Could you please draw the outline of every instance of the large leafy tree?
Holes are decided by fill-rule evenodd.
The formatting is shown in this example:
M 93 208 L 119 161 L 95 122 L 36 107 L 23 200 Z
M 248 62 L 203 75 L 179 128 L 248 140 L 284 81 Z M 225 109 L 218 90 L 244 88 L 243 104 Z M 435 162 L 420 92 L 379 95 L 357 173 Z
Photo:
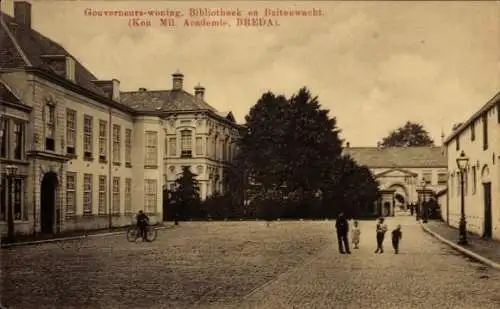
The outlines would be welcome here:
M 341 142 L 335 118 L 330 118 L 327 110 L 321 108 L 317 97 L 313 97 L 308 89 L 304 87 L 289 99 L 282 95 L 276 95 L 271 92 L 264 93 L 257 103 L 252 108 L 246 118 L 246 129 L 240 142 L 240 162 L 254 182 L 260 184 L 265 192 L 269 192 L 286 189 L 292 191 L 313 192 L 329 177 L 335 163 L 335 159 L 339 157 L 341 152 Z
M 382 139 L 381 145 L 385 147 L 406 147 L 429 146 L 433 146 L 434 142 L 422 125 L 414 122 L 407 121 L 404 125 L 397 129 L 390 132 L 388 136 Z

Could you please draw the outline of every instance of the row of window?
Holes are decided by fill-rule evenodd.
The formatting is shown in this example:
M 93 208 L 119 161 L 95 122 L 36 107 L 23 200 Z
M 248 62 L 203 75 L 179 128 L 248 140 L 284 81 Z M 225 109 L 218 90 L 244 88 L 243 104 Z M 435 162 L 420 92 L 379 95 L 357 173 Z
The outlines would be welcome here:
M 477 179 L 478 171 L 475 165 L 470 168 L 464 174 L 464 195 L 468 195 L 470 178 L 471 178 L 472 182 L 471 190 L 471 194 L 474 195 L 476 194 L 477 186 Z M 461 181 L 460 174 L 461 173 L 457 172 L 450 175 L 449 191 L 450 197 L 454 193 L 453 190 L 456 190 L 455 194 L 460 197 L 461 193 Z
M 232 156 L 232 147 L 228 139 L 224 140 L 216 137 L 209 137 L 206 142 L 207 144 L 207 153 L 210 158 L 226 161 L 231 160 Z M 180 133 L 180 158 L 188 158 L 193 157 L 193 134 L 191 130 L 182 130 Z M 172 157 L 177 156 L 177 137 L 169 137 L 165 139 L 165 153 Z M 204 155 L 203 141 L 204 137 L 198 135 L 195 139 L 195 151 L 196 155 Z
M 108 180 L 106 175 L 98 175 L 98 196 L 97 200 L 98 204 L 98 215 L 109 214 L 107 213 L 118 214 L 122 213 L 122 203 L 124 213 L 129 213 L 133 212 L 132 207 L 132 178 L 124 178 L 124 201 L 121 200 L 121 177 L 113 177 L 112 182 L 112 201 L 111 205 L 107 205 Z M 71 216 L 77 214 L 77 207 L 76 188 L 78 187 L 77 180 L 77 173 L 73 172 L 66 172 L 66 215 Z M 93 192 L 93 188 L 94 174 L 83 173 L 83 215 L 94 215 L 93 204 L 94 199 Z M 157 179 L 145 179 L 144 186 L 144 210 L 148 213 L 155 213 L 157 208 Z
M 24 147 L 25 139 L 25 132 L 26 122 L 20 120 L 8 118 L 0 118 L 0 158 L 10 159 L 21 160 L 25 159 L 25 151 Z
M 0 222 L 6 222 L 8 213 L 7 210 L 8 205 L 12 206 L 14 220 L 19 221 L 27 221 L 27 211 L 25 207 L 24 198 L 25 178 L 18 178 L 10 180 L 3 175 L 1 179 L 0 190 Z
M 66 109 L 66 126 L 67 130 L 66 143 L 66 153 L 72 155 L 77 155 L 77 111 L 70 109 Z M 85 160 L 93 160 L 94 156 L 94 117 L 84 114 L 83 119 L 83 156 Z M 98 152 L 99 156 L 99 161 L 103 163 L 107 162 L 108 158 L 108 134 L 109 130 L 108 121 L 99 119 L 98 124 L 99 128 L 98 132 L 99 146 Z M 122 161 L 121 155 L 122 141 L 122 130 L 121 126 L 117 124 L 112 124 L 112 162 L 118 164 Z M 132 136 L 132 130 L 126 127 L 125 132 L 125 156 L 124 161 L 127 166 L 131 166 Z M 53 130 L 53 126 L 50 122 L 46 122 L 47 126 L 46 145 L 47 150 L 54 150 L 53 143 Z
M 488 129 L 488 112 L 486 112 L 481 116 L 483 141 L 482 139 L 483 146 L 483 150 L 487 150 L 489 146 Z M 473 121 L 470 125 L 470 137 L 471 141 L 475 141 L 476 139 L 476 121 Z M 457 135 L 455 139 L 456 150 L 459 151 L 460 149 L 460 135 Z M 500 103 L 498 103 L 497 106 L 497 122 L 500 123 Z

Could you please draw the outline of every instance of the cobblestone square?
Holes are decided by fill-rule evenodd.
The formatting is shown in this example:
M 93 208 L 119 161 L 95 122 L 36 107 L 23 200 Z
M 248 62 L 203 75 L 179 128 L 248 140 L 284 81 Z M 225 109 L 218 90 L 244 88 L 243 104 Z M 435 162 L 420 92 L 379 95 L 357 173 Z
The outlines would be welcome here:
M 88 238 L 81 242 L 76 241 L 58 245 L 53 243 L 2 250 L 2 303 L 9 308 L 237 308 L 456 308 L 472 309 L 499 308 L 500 272 L 486 268 L 459 255 L 427 234 L 410 218 L 392 218 L 388 220 L 389 228 L 402 223 L 404 232 L 401 254 L 395 256 L 390 247 L 390 240 L 385 241 L 385 254 L 374 254 L 374 221 L 362 221 L 361 247 L 350 255 L 338 255 L 333 221 L 288 221 L 274 222 L 268 228 L 265 222 L 187 222 L 174 229 L 160 231 L 157 240 L 151 243 L 129 243 L 124 235 Z

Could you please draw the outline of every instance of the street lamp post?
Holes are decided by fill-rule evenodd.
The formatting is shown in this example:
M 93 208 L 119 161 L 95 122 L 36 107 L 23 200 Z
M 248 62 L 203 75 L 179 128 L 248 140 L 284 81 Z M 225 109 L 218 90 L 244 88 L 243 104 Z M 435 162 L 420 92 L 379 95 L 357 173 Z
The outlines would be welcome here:
M 426 200 L 425 195 L 427 182 L 426 182 L 425 178 L 422 178 L 421 182 L 422 190 L 421 210 L 421 216 L 423 223 L 427 223 L 427 217 Z
M 464 207 L 465 202 L 464 199 L 464 174 L 468 166 L 469 158 L 465 154 L 463 150 L 459 156 L 456 160 L 458 168 L 460 173 L 461 193 L 461 215 L 459 225 L 459 237 L 458 244 L 463 245 L 468 245 L 467 236 L 466 223 Z
M 5 167 L 6 177 L 8 181 L 8 185 L 7 190 L 9 198 L 9 202 L 7 205 L 7 226 L 8 224 L 7 237 L 8 241 L 12 241 L 14 233 L 14 218 L 13 209 L 14 199 L 14 195 L 13 188 L 14 190 L 13 180 L 17 173 L 17 167 L 10 165 Z

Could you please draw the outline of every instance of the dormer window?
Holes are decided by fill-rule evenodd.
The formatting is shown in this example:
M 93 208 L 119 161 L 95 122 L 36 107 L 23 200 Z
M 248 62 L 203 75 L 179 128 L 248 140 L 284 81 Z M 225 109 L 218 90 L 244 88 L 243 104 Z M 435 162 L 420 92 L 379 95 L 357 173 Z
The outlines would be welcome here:
M 65 75 L 66 79 L 71 80 L 69 81 L 75 82 L 75 62 L 74 58 L 70 56 L 66 56 L 65 61 L 66 59 L 66 66 Z
M 55 105 L 51 102 L 50 102 L 45 105 L 44 110 L 45 132 L 45 150 L 52 151 L 56 150 L 55 149 L 55 128 L 56 122 L 55 109 Z

